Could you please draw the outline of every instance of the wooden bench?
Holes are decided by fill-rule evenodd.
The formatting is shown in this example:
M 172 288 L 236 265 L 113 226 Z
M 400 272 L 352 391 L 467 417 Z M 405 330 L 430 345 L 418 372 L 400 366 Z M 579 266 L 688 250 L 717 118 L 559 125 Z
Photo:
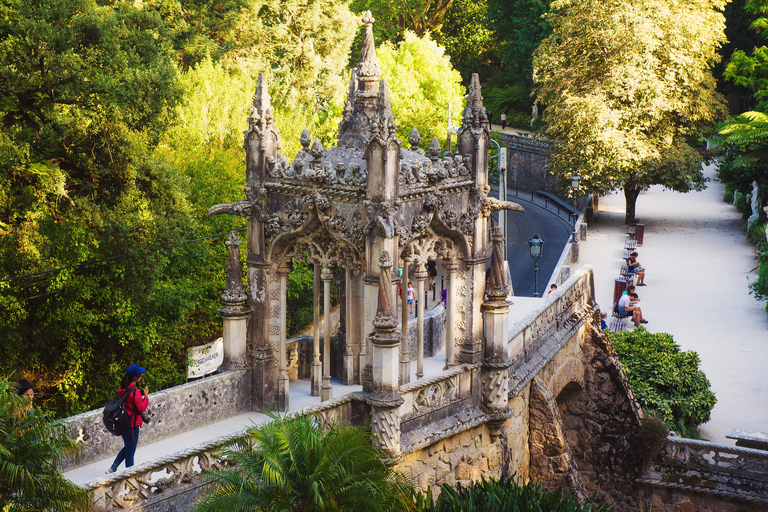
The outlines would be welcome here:
M 620 277 L 626 281 L 628 286 L 633 284 L 635 275 L 634 272 L 630 272 L 628 265 L 625 264 L 621 266 L 620 273 Z
M 629 258 L 632 252 L 636 251 L 637 245 L 636 240 L 631 239 L 626 241 L 624 248 L 624 258 L 625 260 Z
M 630 317 L 625 316 L 621 316 L 616 313 L 612 313 L 609 325 L 609 331 L 614 332 L 626 331 Z
M 768 433 L 759 432 L 740 429 L 732 429 L 730 433 L 725 436 L 727 438 L 736 440 L 736 446 L 751 448 L 768 451 Z

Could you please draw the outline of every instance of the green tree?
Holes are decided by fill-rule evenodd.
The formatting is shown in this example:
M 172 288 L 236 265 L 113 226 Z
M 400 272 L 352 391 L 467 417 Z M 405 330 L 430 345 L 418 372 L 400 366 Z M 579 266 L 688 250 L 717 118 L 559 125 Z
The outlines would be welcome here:
M 354 11 L 360 13 L 370 10 L 376 21 L 374 28 L 374 35 L 378 41 L 398 42 L 404 36 L 406 31 L 412 32 L 422 37 L 430 33 L 439 31 L 452 5 L 455 0 L 409 0 L 402 2 L 391 0 L 352 0 L 351 7 Z
M 196 511 L 260 511 L 267 512 L 290 511 L 313 512 L 399 511 L 413 509 L 413 484 L 402 474 L 386 466 L 370 443 L 370 434 L 361 428 L 344 425 L 333 425 L 325 432 L 311 416 L 275 416 L 272 422 L 250 429 L 245 441 L 224 452 L 224 456 L 235 464 L 232 470 L 205 473 L 215 488 L 198 502 Z
M 36 413 L 27 414 L 23 411 L 28 403 L 27 398 L 16 395 L 15 384 L 0 378 L 0 509 L 15 511 L 90 511 L 90 497 L 86 490 L 74 484 L 62 476 L 58 469 L 66 456 L 74 453 L 77 448 L 75 442 L 69 439 L 63 424 Z
M 701 169 L 702 158 L 696 147 L 726 112 L 710 68 L 718 60 L 717 49 L 724 41 L 723 0 L 699 0 L 683 4 L 665 0 L 644 0 L 636 2 L 559 0 L 551 4 L 552 13 L 549 19 L 554 33 L 541 44 L 533 57 L 537 100 L 547 106 L 543 114 L 546 136 L 551 142 L 550 163 L 556 175 L 564 180 L 577 171 L 582 177 L 582 187 L 589 192 L 603 193 L 621 186 L 626 200 L 626 223 L 634 222 L 636 201 L 640 191 L 655 183 L 683 193 L 704 188 L 705 182 Z
M 689 437 L 698 437 L 697 426 L 709 420 L 711 411 L 716 402 L 715 394 L 710 390 L 710 383 L 705 375 L 699 368 L 700 360 L 698 354 L 692 351 L 681 351 L 671 335 L 664 333 L 651 333 L 642 327 L 632 331 L 609 333 L 610 337 L 635 396 L 645 411 L 664 420 L 670 429 L 680 432 Z
M 460 82 L 460 74 L 454 70 L 444 49 L 438 45 L 428 36 L 421 38 L 410 32 L 406 32 L 403 41 L 396 46 L 385 41 L 377 50 L 377 54 L 382 77 L 386 79 L 390 90 L 393 113 L 397 122 L 400 137 L 406 140 L 413 127 L 417 128 L 421 136 L 423 146 L 427 146 L 433 137 L 445 141 L 447 134 L 447 119 L 448 103 L 452 104 L 454 113 L 458 117 L 461 111 L 463 91 Z

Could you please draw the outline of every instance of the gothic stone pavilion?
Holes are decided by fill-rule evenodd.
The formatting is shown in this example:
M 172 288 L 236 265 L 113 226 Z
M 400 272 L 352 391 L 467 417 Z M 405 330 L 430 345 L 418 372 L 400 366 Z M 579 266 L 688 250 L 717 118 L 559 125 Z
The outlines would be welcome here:
M 503 209 L 523 211 L 521 206 L 488 197 L 488 161 L 490 133 L 477 74 L 472 76 L 455 153 L 442 153 L 439 141 L 433 138 L 426 153 L 419 148 L 420 136 L 413 128 L 406 148 L 398 138 L 386 81 L 380 78 L 373 39 L 371 14 L 367 12 L 363 19 L 365 34 L 359 65 L 352 74 L 344 116 L 338 131 L 339 146 L 327 149 L 305 129 L 301 136 L 302 148 L 291 163 L 282 155 L 264 75 L 259 75 L 249 126 L 245 133 L 246 171 L 245 200 L 211 207 L 209 214 L 235 214 L 248 219 L 247 255 L 248 289 L 247 297 L 233 277 L 224 298 L 223 316 L 247 321 L 247 358 L 251 367 L 254 407 L 289 409 L 289 381 L 286 342 L 286 288 L 293 258 L 309 257 L 315 272 L 315 316 L 319 310 L 320 280 L 325 311 L 330 311 L 330 290 L 335 268 L 341 272 L 346 321 L 341 373 L 344 384 L 359 384 L 383 405 L 395 406 L 400 399 L 397 388 L 409 382 L 411 362 L 404 335 L 407 330 L 407 306 L 403 300 L 400 326 L 395 318 L 394 307 L 399 279 L 395 269 L 403 267 L 402 282 L 416 281 L 418 298 L 424 297 L 427 260 L 439 260 L 448 279 L 445 331 L 445 368 L 461 364 L 480 364 L 487 358 L 481 307 L 486 291 L 486 265 L 491 247 L 488 219 L 492 211 Z M 316 328 L 311 367 L 311 393 L 324 401 L 332 398 L 330 351 L 330 322 L 325 321 L 322 353 Z M 488 294 L 506 321 L 506 288 L 499 269 L 501 259 L 490 274 Z M 417 301 L 417 378 L 423 377 L 424 301 Z M 503 339 L 502 324 L 494 327 Z M 494 308 L 486 301 L 485 312 Z

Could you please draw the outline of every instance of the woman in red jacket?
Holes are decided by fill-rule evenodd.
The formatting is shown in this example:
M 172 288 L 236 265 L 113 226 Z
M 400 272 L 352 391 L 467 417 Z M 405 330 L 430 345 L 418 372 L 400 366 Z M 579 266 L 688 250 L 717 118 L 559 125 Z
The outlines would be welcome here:
M 131 364 L 127 369 L 117 393 L 121 395 L 133 387 L 125 399 L 125 408 L 131 420 L 131 428 L 126 431 L 122 436 L 124 443 L 124 447 L 118 454 L 111 467 L 109 472 L 115 472 L 121 463 L 125 461 L 126 468 L 134 465 L 134 456 L 138 442 L 140 429 L 143 423 L 142 414 L 147 408 L 148 404 L 148 388 L 144 386 L 143 390 L 139 390 L 138 385 L 146 369 L 135 364 Z

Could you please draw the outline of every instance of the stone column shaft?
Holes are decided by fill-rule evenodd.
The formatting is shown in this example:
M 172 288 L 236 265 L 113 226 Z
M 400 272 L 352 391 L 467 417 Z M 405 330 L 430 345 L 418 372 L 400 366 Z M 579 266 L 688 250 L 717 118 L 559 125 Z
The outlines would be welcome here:
M 313 359 L 311 371 L 311 396 L 320 396 L 320 391 L 322 372 L 322 367 L 320 357 L 320 300 L 319 296 L 321 284 L 320 271 L 319 264 L 315 262 L 314 267 L 313 309 L 313 315 L 314 319 L 313 328 Z
M 408 350 L 408 315 L 409 311 L 407 299 L 408 268 L 408 263 L 403 262 L 403 271 L 401 281 L 401 326 L 402 338 L 400 348 L 400 386 L 410 382 L 410 362 Z
M 286 346 L 287 332 L 286 314 L 287 306 L 287 279 L 290 269 L 287 265 L 281 265 L 278 271 L 280 287 L 280 337 L 279 376 L 278 380 L 279 396 L 278 409 L 281 411 L 287 411 L 289 407 L 289 379 L 287 371 L 287 344 Z
M 323 284 L 323 291 L 324 295 L 323 300 L 324 305 L 323 318 L 324 333 L 323 348 L 323 358 L 322 356 L 323 370 L 322 383 L 320 391 L 321 402 L 332 399 L 332 387 L 330 381 L 330 358 L 331 317 L 330 294 L 330 287 L 333 277 L 333 273 L 330 268 L 323 266 L 321 277 Z
M 416 375 L 417 379 L 423 378 L 424 373 L 423 367 L 424 351 L 424 333 L 425 293 L 425 282 L 427 275 L 425 266 L 422 261 L 418 266 L 414 276 L 417 282 L 417 370 Z
M 346 327 L 345 338 L 345 349 L 343 361 L 344 367 L 344 385 L 350 385 L 354 384 L 354 356 L 352 336 L 351 322 L 355 318 L 350 313 L 352 309 L 351 283 L 353 270 L 348 267 L 345 270 L 345 277 L 344 282 L 345 292 L 344 296 L 345 304 L 345 323 Z
M 447 272 L 446 311 L 446 323 L 445 336 L 446 350 L 445 357 L 446 359 L 445 370 L 455 365 L 455 337 L 456 305 L 457 281 L 456 272 L 459 267 L 458 263 L 452 261 L 446 263 L 444 266 Z

